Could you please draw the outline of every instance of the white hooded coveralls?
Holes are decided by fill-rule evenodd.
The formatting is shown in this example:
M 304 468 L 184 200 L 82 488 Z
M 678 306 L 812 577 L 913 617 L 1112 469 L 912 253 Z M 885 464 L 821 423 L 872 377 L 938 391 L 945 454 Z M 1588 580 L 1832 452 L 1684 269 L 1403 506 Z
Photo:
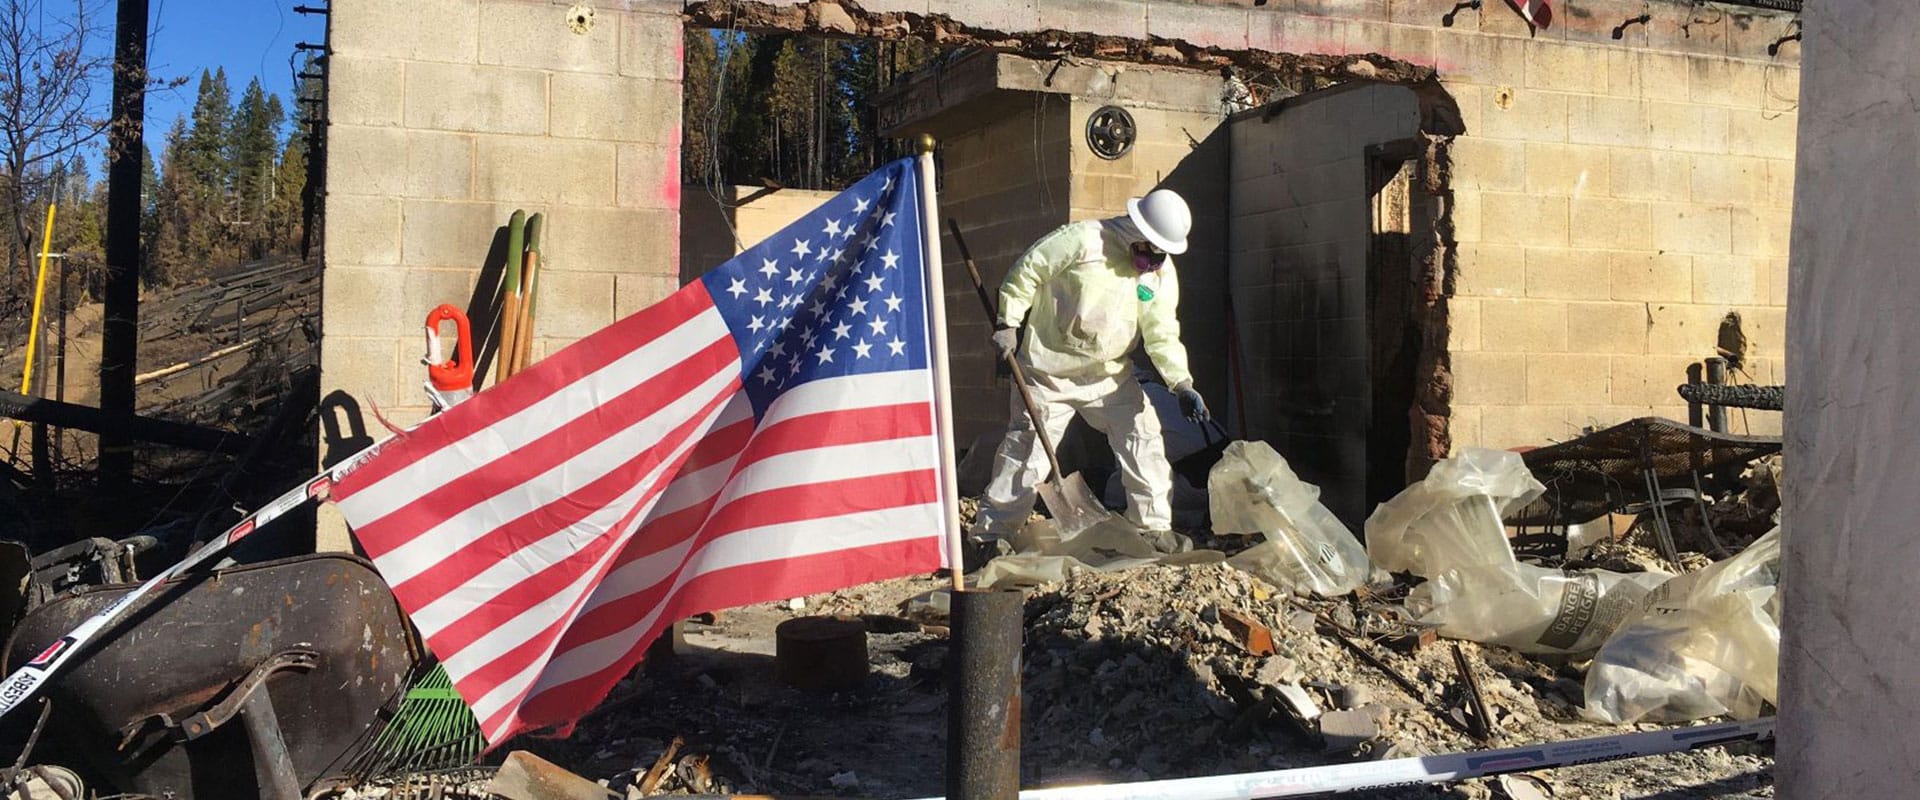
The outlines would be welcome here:
M 1018 353 L 1051 441 L 1059 443 L 1075 413 L 1106 435 L 1114 450 L 1128 498 L 1127 519 L 1147 531 L 1171 529 L 1171 469 L 1164 453 L 1159 422 L 1130 367 L 1128 355 L 1138 340 L 1170 387 L 1191 381 L 1176 315 L 1179 293 L 1177 274 L 1170 255 L 1158 271 L 1143 273 L 1135 268 L 1129 244 L 1142 239 L 1129 221 L 1122 218 L 1071 223 L 1042 238 L 1016 262 L 1001 286 L 998 324 L 1015 327 L 1026 321 L 1025 337 Z M 1051 468 L 1016 388 L 1011 394 L 1009 431 L 996 453 L 993 474 L 972 531 L 1001 539 L 1014 533 L 1030 513 L 1036 499 L 1035 486 L 1047 478 Z

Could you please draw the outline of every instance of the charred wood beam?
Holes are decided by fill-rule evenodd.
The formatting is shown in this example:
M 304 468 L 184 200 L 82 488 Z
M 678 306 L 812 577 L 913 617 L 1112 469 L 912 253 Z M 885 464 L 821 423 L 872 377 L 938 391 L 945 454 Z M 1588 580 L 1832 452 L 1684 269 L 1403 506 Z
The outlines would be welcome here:
M 1040 59 L 1077 57 L 1164 66 L 1214 70 L 1229 66 L 1244 70 L 1335 81 L 1360 80 L 1400 84 L 1417 84 L 1431 81 L 1437 76 L 1433 68 L 1377 54 L 1300 54 L 1197 46 L 1185 41 L 1152 36 L 1143 39 L 1056 30 L 1013 33 L 975 26 L 941 13 L 879 12 L 865 10 L 854 0 L 777 5 L 753 0 L 698 0 L 684 4 L 682 14 L 688 25 L 763 33 L 790 32 L 884 40 L 922 40 L 941 47 L 976 47 Z
M 134 415 L 115 414 L 93 407 L 31 397 L 13 392 L 0 391 L 0 417 L 90 432 L 106 437 L 117 437 L 123 440 L 168 445 L 197 451 L 234 454 L 245 452 L 251 443 L 249 437 L 239 433 Z

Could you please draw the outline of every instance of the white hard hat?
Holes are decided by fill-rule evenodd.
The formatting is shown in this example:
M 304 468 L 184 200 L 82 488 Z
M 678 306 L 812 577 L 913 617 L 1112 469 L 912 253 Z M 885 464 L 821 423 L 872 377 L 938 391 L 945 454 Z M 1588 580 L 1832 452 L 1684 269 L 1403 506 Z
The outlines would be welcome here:
M 1182 197 L 1172 190 L 1160 189 L 1149 193 L 1143 198 L 1131 198 L 1127 204 L 1128 214 L 1131 220 L 1148 241 L 1165 252 L 1176 255 L 1184 253 L 1188 248 L 1187 238 L 1192 226 L 1192 217 L 1188 206 Z

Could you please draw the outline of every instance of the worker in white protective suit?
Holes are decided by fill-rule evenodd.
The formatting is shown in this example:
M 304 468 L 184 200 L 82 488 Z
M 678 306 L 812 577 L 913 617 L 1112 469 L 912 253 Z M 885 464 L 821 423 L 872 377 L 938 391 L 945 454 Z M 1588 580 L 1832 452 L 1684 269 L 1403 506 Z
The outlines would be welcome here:
M 1176 192 L 1162 189 L 1129 201 L 1126 216 L 1070 223 L 1041 238 L 1013 266 L 1001 286 L 992 343 L 1001 357 L 1016 352 L 1028 377 L 1030 391 L 1052 441 L 1059 443 L 1075 413 L 1105 435 L 1113 448 L 1127 495 L 1127 520 L 1140 527 L 1157 546 L 1170 551 L 1181 538 L 1171 534 L 1171 468 L 1164 452 L 1159 421 L 1131 369 L 1129 354 L 1139 341 L 1178 400 L 1187 419 L 1206 421 L 1209 411 L 1193 384 L 1176 314 L 1180 290 L 1172 256 L 1186 252 L 1193 219 L 1186 203 Z M 1006 540 L 1024 523 L 1036 501 L 1035 488 L 1051 471 L 1016 387 L 1011 397 L 1009 431 L 997 450 L 992 476 L 971 533 L 980 538 Z

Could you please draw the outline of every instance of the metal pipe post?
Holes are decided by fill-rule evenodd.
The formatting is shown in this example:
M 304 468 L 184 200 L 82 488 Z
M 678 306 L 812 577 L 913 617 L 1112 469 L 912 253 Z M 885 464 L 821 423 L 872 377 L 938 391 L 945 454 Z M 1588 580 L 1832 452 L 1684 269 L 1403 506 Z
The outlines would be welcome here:
M 948 657 L 950 684 L 949 688 L 946 796 L 949 800 L 1013 800 L 1019 796 L 1021 728 L 1020 669 L 1023 627 L 1023 594 L 1006 591 L 960 591 L 951 593 L 952 635 Z
M 1718 356 L 1705 359 L 1706 383 L 1713 385 L 1723 385 L 1727 383 L 1726 360 Z M 1726 406 L 1708 405 L 1706 410 L 1709 429 L 1720 434 L 1728 431 Z

